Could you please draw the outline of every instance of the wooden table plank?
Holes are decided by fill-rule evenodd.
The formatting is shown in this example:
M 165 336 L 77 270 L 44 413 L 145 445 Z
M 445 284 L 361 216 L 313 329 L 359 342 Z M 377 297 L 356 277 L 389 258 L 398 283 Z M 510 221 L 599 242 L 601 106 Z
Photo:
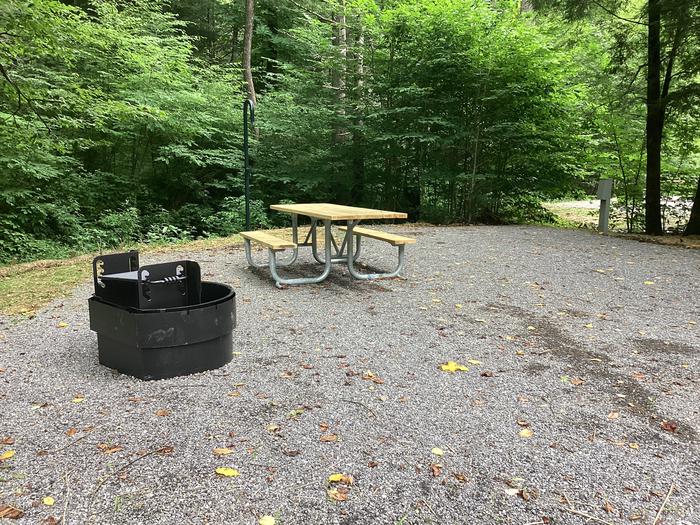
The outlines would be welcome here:
M 385 219 L 407 219 L 407 213 L 347 206 L 325 203 L 309 203 L 307 204 L 278 204 L 269 206 L 271 209 L 282 212 L 302 215 L 321 220 L 362 220 Z

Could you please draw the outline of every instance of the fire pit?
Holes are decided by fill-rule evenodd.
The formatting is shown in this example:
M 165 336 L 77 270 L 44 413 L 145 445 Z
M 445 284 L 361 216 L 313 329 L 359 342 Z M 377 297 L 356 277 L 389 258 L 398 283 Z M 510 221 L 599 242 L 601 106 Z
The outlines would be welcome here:
M 192 261 L 178 261 L 139 267 L 139 252 L 131 252 L 98 256 L 93 261 L 93 274 L 95 293 L 89 300 L 90 328 L 97 333 L 99 358 L 101 364 L 144 380 L 169 378 L 219 368 L 232 360 L 232 331 L 236 323 L 235 292 L 230 286 L 221 283 L 201 281 L 199 265 Z

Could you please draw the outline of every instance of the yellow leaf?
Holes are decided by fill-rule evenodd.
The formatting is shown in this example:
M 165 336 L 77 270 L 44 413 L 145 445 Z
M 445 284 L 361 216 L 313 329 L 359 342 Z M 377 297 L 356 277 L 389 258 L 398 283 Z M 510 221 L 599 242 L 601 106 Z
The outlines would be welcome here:
M 280 430 L 280 426 L 276 424 L 272 423 L 274 424 L 269 424 L 266 428 L 266 429 L 268 432 L 272 433 L 276 432 Z
M 62 321 L 57 324 L 58 329 L 59 328 L 65 328 L 69 326 L 68 323 Z
M 463 308 L 463 305 L 461 304 L 455 304 L 455 308 L 459 309 Z
M 444 451 L 440 448 L 436 447 L 431 449 L 431 453 L 437 456 L 442 456 L 444 455 Z
M 42 503 L 45 505 L 49 506 L 53 506 L 55 502 L 55 500 L 54 498 L 50 496 L 47 496 L 42 499 Z
M 13 450 L 8 450 L 0 454 L 0 461 L 6 460 L 11 458 L 17 453 Z
M 469 363 L 473 365 L 481 365 L 482 363 L 481 361 L 474 359 L 469 359 L 468 362 Z
M 352 485 L 355 479 L 350 475 L 337 473 L 333 473 L 328 478 L 328 483 L 341 483 L 347 485 Z
M 509 335 L 505 336 L 505 338 L 507 341 L 512 341 L 516 338 L 515 337 Z
M 643 284 L 648 285 L 653 285 L 655 284 L 654 281 L 648 280 L 643 282 L 645 283 Z
M 527 326 L 527 330 L 529 331 L 533 331 L 537 329 L 533 326 Z
M 223 448 L 214 448 L 213 451 L 214 454 L 220 456 L 228 455 L 232 453 L 233 451 L 232 449 L 225 447 L 221 447 Z
M 260 524 L 258 525 L 275 525 L 276 521 L 274 517 L 269 515 L 267 515 L 260 518 L 258 523 Z
M 448 361 L 447 363 L 440 365 L 440 370 L 451 373 L 458 371 L 469 371 L 468 367 L 457 363 L 453 361 Z
M 640 448 L 639 444 L 633 442 L 629 444 L 629 446 L 631 449 L 635 449 L 635 450 Z
M 215 473 L 221 476 L 228 477 L 237 477 L 240 475 L 239 471 L 233 468 L 229 467 L 217 467 Z
M 519 436 L 523 438 L 528 439 L 532 437 L 534 433 L 530 428 L 524 428 L 519 432 Z
M 82 403 L 85 399 L 85 397 L 79 394 L 80 395 L 76 395 L 72 400 L 73 403 Z
M 593 324 L 592 323 L 588 323 L 584 325 L 585 327 L 590 329 L 593 328 Z

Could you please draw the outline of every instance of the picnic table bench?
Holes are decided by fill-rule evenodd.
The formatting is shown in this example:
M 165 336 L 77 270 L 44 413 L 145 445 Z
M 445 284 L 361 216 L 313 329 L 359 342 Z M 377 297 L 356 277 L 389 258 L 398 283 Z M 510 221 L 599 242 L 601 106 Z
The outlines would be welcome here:
M 277 286 L 318 283 L 326 279 L 330 273 L 332 263 L 344 263 L 353 277 L 357 279 L 368 280 L 398 276 L 405 266 L 404 245 L 416 243 L 415 239 L 377 230 L 356 226 L 363 220 L 394 219 L 407 219 L 407 213 L 322 203 L 310 204 L 284 204 L 272 205 L 271 209 L 290 214 L 292 219 L 292 242 L 265 231 L 254 231 L 242 232 L 247 262 L 252 267 L 268 267 Z M 398 261 L 396 267 L 390 272 L 372 274 L 359 272 L 354 265 L 360 254 L 362 237 L 383 241 L 398 248 Z M 310 247 L 314 258 L 318 263 L 323 265 L 322 274 L 312 277 L 286 278 L 279 275 L 278 267 L 291 265 L 297 260 L 299 247 Z M 267 263 L 257 263 L 253 261 L 251 248 L 252 241 L 269 249 Z M 311 218 L 311 224 L 304 241 L 299 242 L 298 219 L 299 215 Z M 339 245 L 332 233 L 332 222 L 344 221 L 345 225 L 337 229 L 344 234 L 342 241 Z M 317 229 L 320 222 L 324 226 L 324 255 L 319 254 Z M 277 253 L 291 249 L 291 255 L 286 261 L 277 261 Z

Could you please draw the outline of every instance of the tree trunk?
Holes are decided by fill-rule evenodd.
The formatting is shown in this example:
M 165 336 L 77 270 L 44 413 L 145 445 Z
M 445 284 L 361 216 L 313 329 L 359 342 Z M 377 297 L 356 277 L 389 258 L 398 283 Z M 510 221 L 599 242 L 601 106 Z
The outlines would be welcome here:
M 361 21 L 357 21 L 359 27 L 355 39 L 355 54 L 354 52 L 356 80 L 354 94 L 354 103 L 356 116 L 354 129 L 352 134 L 353 154 L 352 170 L 353 174 L 353 181 L 351 193 L 351 199 L 353 204 L 360 204 L 364 202 L 365 168 L 364 156 L 365 156 L 363 136 L 360 130 L 364 128 L 364 123 L 362 117 L 364 94 L 363 90 L 364 84 L 364 29 L 361 25 Z
M 244 36 L 243 59 L 244 80 L 246 84 L 248 98 L 252 100 L 255 105 L 257 103 L 255 89 L 252 75 L 251 60 L 252 43 L 254 14 L 255 0 L 246 0 L 245 25 Z
M 649 0 L 648 8 L 649 16 L 648 39 L 647 94 L 646 104 L 647 108 L 646 130 L 647 140 L 645 227 L 646 233 L 654 235 L 663 235 L 661 216 L 661 149 L 665 109 L 664 102 L 661 98 L 661 41 L 660 37 L 661 19 L 661 0 Z
M 697 188 L 693 204 L 689 221 L 684 231 L 684 235 L 700 235 L 700 179 L 699 179 Z
M 334 68 L 332 74 L 332 85 L 334 89 L 337 103 L 336 114 L 338 118 L 334 128 L 333 139 L 333 143 L 337 144 L 344 141 L 347 137 L 347 129 L 343 126 L 341 122 L 345 115 L 346 81 L 347 39 L 347 32 L 344 0 L 340 0 L 339 5 L 340 12 L 333 16 L 334 24 L 334 45 L 338 48 L 339 56 L 339 62 Z

